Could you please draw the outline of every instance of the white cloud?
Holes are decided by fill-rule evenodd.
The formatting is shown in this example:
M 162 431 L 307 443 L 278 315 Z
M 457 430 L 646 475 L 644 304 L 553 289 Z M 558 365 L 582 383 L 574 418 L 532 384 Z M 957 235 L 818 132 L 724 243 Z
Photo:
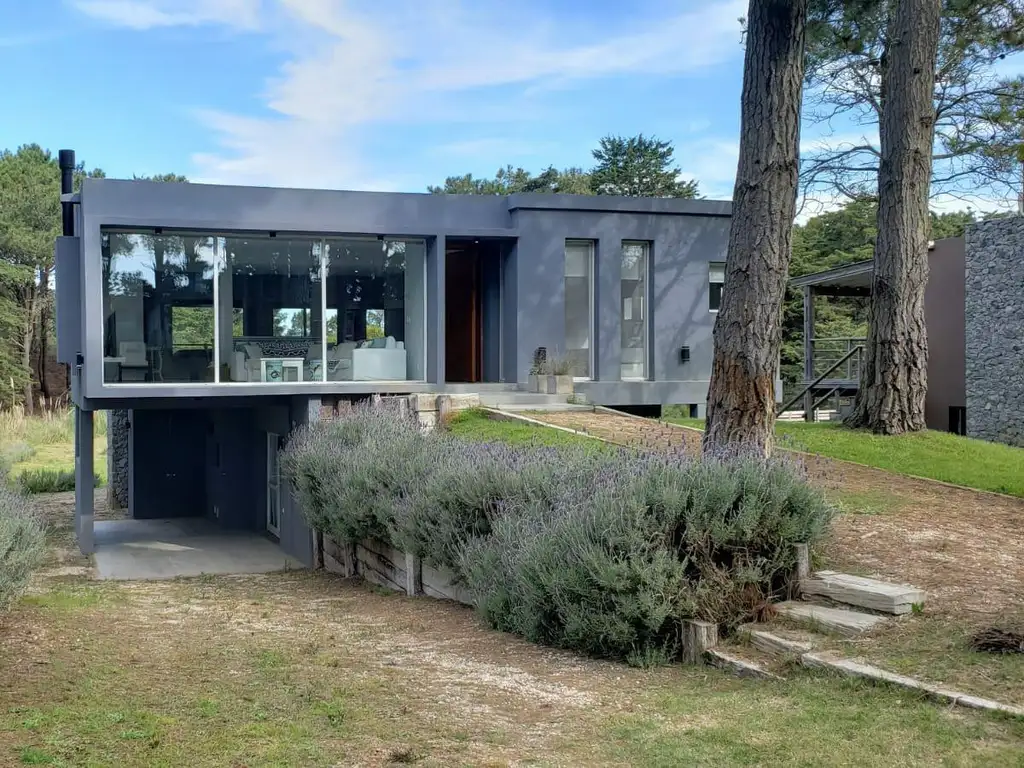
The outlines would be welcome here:
M 86 14 L 109 23 L 138 30 L 144 30 L 156 27 L 181 26 L 196 26 L 204 24 L 222 24 L 242 29 L 255 29 L 259 22 L 260 0 L 71 0 L 72 6 Z
M 739 140 L 720 138 L 705 138 L 677 145 L 675 156 L 678 158 L 681 168 L 681 177 L 688 180 L 693 179 L 699 181 L 699 193 L 707 198 L 716 199 L 731 199 L 737 170 L 739 153 Z
M 393 0 L 372 3 L 367 0 L 263 0 L 262 12 L 257 0 L 73 0 L 78 8 L 108 21 L 137 29 L 174 24 L 222 23 L 234 27 L 256 28 L 260 14 L 276 13 L 273 27 L 281 29 L 275 45 L 286 45 L 291 57 L 267 83 L 263 97 L 269 114 L 255 117 L 202 109 L 195 112 L 212 130 L 220 147 L 192 158 L 199 172 L 190 175 L 213 181 L 311 186 L 364 186 L 376 178 L 359 151 L 372 125 L 459 120 L 521 121 L 536 113 L 550 87 L 566 88 L 584 81 L 622 74 L 654 76 L 703 71 L 742 55 L 738 18 L 745 12 L 745 0 L 692 2 L 690 9 L 666 18 L 641 17 L 630 27 L 591 29 L 575 26 L 569 35 L 562 19 L 517 12 L 511 24 L 509 6 L 502 2 Z

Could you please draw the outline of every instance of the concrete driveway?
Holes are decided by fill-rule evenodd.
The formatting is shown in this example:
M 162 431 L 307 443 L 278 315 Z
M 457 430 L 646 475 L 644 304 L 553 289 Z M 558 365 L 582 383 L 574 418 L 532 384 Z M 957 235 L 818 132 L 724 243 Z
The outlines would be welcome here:
M 94 562 L 97 578 L 115 580 L 171 579 L 176 577 L 209 574 L 251 574 L 304 568 L 299 561 L 285 554 L 277 543 L 264 536 L 249 532 L 223 531 L 214 522 L 201 518 L 181 518 L 177 519 L 138 520 L 133 519 L 96 521 Z

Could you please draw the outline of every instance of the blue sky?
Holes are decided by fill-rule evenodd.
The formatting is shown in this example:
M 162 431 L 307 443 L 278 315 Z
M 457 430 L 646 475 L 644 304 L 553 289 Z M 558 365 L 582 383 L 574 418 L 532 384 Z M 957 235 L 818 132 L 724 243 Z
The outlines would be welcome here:
M 452 174 L 489 175 L 506 162 L 536 171 L 548 165 L 589 167 L 591 150 L 602 135 L 648 133 L 673 141 L 682 174 L 700 180 L 702 194 L 719 199 L 730 197 L 737 156 L 742 59 L 739 18 L 746 10 L 743 0 L 345 0 L 0 0 L 0 71 L 6 72 L 4 117 L 0 122 L 0 148 L 33 141 L 52 149 L 70 146 L 89 167 L 102 167 L 111 177 L 176 171 L 200 182 L 420 191 Z M 838 136 L 864 129 L 839 124 L 831 128 Z M 804 129 L 805 143 L 821 137 L 819 129 Z

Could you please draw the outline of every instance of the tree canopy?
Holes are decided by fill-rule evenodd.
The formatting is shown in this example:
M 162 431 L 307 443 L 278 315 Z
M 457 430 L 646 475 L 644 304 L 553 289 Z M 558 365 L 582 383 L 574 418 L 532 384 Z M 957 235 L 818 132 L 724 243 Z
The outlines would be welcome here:
M 995 196 L 1016 198 L 1021 186 L 1021 150 L 1024 126 L 1024 79 L 1000 76 L 997 64 L 1024 44 L 1024 0 L 943 0 L 934 94 L 935 118 L 932 194 L 977 194 L 979 186 L 991 188 Z M 807 39 L 805 121 L 832 126 L 837 119 L 849 121 L 863 136 L 849 136 L 842 130 L 802 158 L 802 180 L 805 190 L 833 190 L 852 199 L 874 191 L 880 155 L 876 134 L 884 102 L 881 73 L 887 59 L 889 14 L 893 4 L 887 0 L 811 0 Z
M 531 192 L 577 194 L 581 195 L 604 194 L 645 197 L 671 197 L 694 198 L 698 192 L 698 182 L 691 180 L 680 180 L 680 170 L 672 165 L 674 150 L 670 142 L 641 135 L 634 137 L 605 136 L 592 152 L 596 165 L 588 171 L 576 166 L 560 170 L 551 165 L 536 175 L 525 169 L 508 165 L 498 170 L 493 178 L 479 178 L 469 174 L 447 177 L 443 185 L 427 187 L 429 193 L 506 195 Z
M 33 358 L 43 356 L 52 332 L 52 298 L 50 291 L 55 239 L 61 235 L 60 174 L 57 157 L 37 144 L 26 144 L 14 151 L 0 150 L 0 383 L 0 405 L 24 401 L 31 405 L 33 376 L 42 379 L 32 368 Z M 81 164 L 75 172 L 76 188 L 84 176 L 102 176 L 100 169 L 87 172 Z
M 680 179 L 680 169 L 673 166 L 674 148 L 670 142 L 641 135 L 629 138 L 610 136 L 601 139 L 599 147 L 592 152 L 597 164 L 591 172 L 591 185 L 596 194 L 618 195 L 636 197 L 667 197 L 696 198 L 698 185 L 696 181 Z

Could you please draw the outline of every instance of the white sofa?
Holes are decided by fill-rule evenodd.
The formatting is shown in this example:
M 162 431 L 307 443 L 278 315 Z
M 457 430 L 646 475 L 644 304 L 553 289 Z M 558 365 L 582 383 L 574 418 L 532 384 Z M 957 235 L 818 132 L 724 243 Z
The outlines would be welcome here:
M 397 342 L 392 336 L 380 340 L 361 342 L 343 342 L 327 349 L 327 377 L 329 381 L 405 381 L 407 376 L 406 352 L 403 342 Z M 314 345 L 307 353 L 307 359 L 320 359 L 320 346 Z

